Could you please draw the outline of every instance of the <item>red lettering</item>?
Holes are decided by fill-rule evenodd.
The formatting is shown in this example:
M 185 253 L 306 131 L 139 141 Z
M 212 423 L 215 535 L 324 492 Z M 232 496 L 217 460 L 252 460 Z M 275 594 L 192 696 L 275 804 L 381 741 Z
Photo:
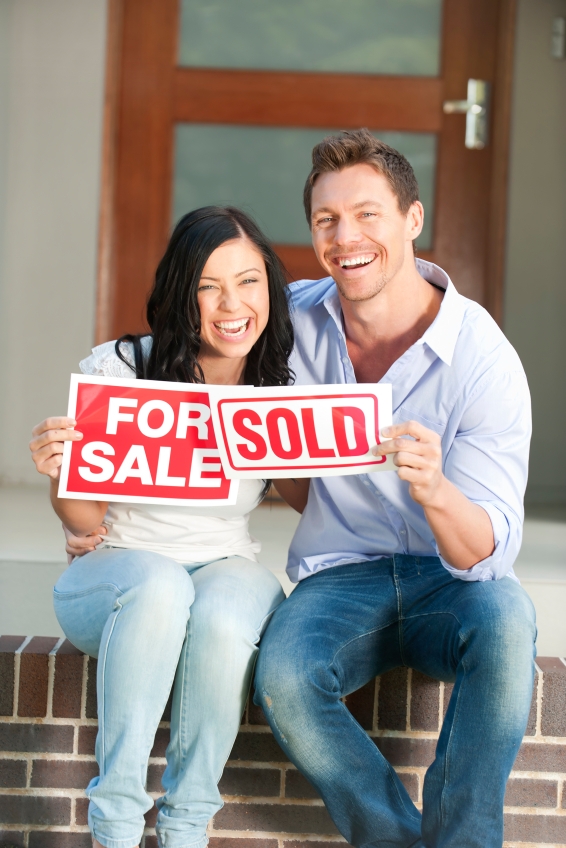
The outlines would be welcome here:
M 311 458 L 335 457 L 335 451 L 331 448 L 320 448 L 317 437 L 314 421 L 314 414 L 312 408 L 304 408 L 301 411 L 303 425 L 308 452 Z
M 238 451 L 242 457 L 248 460 L 261 460 L 267 455 L 267 447 L 265 442 L 261 435 L 247 427 L 245 421 L 253 425 L 261 425 L 261 419 L 258 413 L 252 410 L 238 410 L 234 415 L 232 423 L 235 431 L 244 438 L 255 446 L 255 450 L 252 451 L 248 445 L 240 443 L 236 445 Z
M 342 407 L 333 407 L 332 412 L 333 426 L 338 452 L 341 457 L 365 455 L 369 450 L 369 445 L 367 440 L 365 416 L 362 409 L 348 406 Z M 355 447 L 349 446 L 346 434 L 345 418 L 350 418 L 353 422 L 353 426 L 355 442 Z
M 271 447 L 276 456 L 283 459 L 295 459 L 301 456 L 303 449 L 297 418 L 291 410 L 283 408 L 277 408 L 272 410 L 267 414 L 266 423 Z M 289 450 L 286 450 L 283 446 L 279 429 L 279 420 L 282 419 L 286 422 L 290 445 Z

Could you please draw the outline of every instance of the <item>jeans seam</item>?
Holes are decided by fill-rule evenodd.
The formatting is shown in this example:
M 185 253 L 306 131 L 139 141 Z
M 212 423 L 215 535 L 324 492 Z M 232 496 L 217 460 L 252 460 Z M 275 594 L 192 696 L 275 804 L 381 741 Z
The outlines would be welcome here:
M 106 755 L 104 738 L 105 718 L 105 692 L 106 686 L 105 679 L 107 656 L 110 642 L 115 626 L 118 617 L 123 607 L 119 600 L 117 599 L 118 610 L 114 616 L 110 632 L 106 642 L 101 671 L 102 691 L 99 696 L 102 708 L 100 711 L 102 718 L 102 729 L 99 725 L 99 731 L 101 742 L 101 748 L 102 750 L 101 757 L 104 767 L 99 762 L 99 766 L 101 773 L 101 777 L 105 772 L 105 763 Z
M 458 716 L 461 688 L 462 680 L 460 680 L 458 688 L 452 723 L 450 729 L 449 737 L 447 741 L 443 774 L 443 784 L 440 796 L 440 808 L 439 812 L 440 816 L 439 830 L 441 830 L 445 816 L 445 794 L 449 779 L 449 759 L 453 737 L 454 727 Z M 465 658 L 463 656 L 460 664 L 465 677 L 467 673 Z M 460 635 L 460 642 L 465 644 L 466 640 Z
M 340 653 L 344 650 L 349 646 L 358 640 L 374 634 L 390 626 L 396 622 L 392 621 L 379 627 L 369 630 L 361 634 L 356 635 L 350 639 L 345 643 L 338 648 L 336 652 L 333 656 L 330 665 L 334 664 Z

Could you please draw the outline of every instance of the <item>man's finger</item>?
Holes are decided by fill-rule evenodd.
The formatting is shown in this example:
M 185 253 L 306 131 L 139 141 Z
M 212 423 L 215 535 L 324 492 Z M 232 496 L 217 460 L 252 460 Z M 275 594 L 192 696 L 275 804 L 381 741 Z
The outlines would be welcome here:
M 381 432 L 384 438 L 389 439 L 394 439 L 403 436 L 411 436 L 418 440 L 427 440 L 431 437 L 437 435 L 432 431 L 416 421 L 411 420 L 383 428 Z
M 79 431 L 71 429 L 53 429 L 45 431 L 30 441 L 29 447 L 32 452 L 46 445 L 57 442 L 81 440 L 83 438 L 83 434 Z
M 423 442 L 415 441 L 404 438 L 397 438 L 388 440 L 372 448 L 372 452 L 375 456 L 396 454 L 400 451 L 407 451 L 421 456 L 429 447 Z
M 395 456 L 393 460 L 394 464 L 399 467 L 409 467 L 421 470 L 425 468 L 428 464 L 425 459 L 420 455 L 404 451 L 400 451 Z

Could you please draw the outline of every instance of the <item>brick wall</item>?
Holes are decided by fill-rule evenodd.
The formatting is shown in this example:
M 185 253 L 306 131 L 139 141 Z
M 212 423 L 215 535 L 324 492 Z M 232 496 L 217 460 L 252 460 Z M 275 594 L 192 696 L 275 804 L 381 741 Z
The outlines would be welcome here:
M 96 730 L 96 662 L 77 651 L 69 642 L 52 638 L 0 637 L 0 845 L 21 848 L 91 848 L 86 819 L 87 803 L 82 789 L 97 771 L 93 753 Z M 309 848 L 334 848 L 341 839 L 314 790 L 286 759 L 276 743 L 260 711 L 250 704 L 221 782 L 225 804 L 210 827 L 211 848 Z M 566 665 L 561 659 L 539 658 L 528 730 L 509 782 L 506 799 L 506 847 L 566 846 Z M 395 669 L 347 698 L 348 707 L 397 770 L 417 806 L 421 801 L 424 774 L 434 755 L 436 741 L 451 687 L 405 669 Z M 148 790 L 158 797 L 168 735 L 167 714 L 156 735 L 148 773 Z M 145 838 L 145 848 L 157 848 L 151 812 Z

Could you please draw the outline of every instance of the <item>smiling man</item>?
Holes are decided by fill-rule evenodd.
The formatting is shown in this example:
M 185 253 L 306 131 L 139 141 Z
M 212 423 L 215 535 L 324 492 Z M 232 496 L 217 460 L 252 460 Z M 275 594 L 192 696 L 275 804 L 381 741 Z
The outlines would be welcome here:
M 299 586 L 276 612 L 261 646 L 255 691 L 280 745 L 321 794 L 341 834 L 355 847 L 502 848 L 504 788 L 526 727 L 532 693 L 535 628 L 533 606 L 511 570 L 521 542 L 530 431 L 530 402 L 525 376 L 517 355 L 485 310 L 458 294 L 444 270 L 415 258 L 413 245 L 423 226 L 423 210 L 414 173 L 404 156 L 362 130 L 329 137 L 316 146 L 303 200 L 316 254 L 328 277 L 292 284 L 296 341 L 291 364 L 299 384 L 386 382 L 393 385 L 394 424 L 376 452 L 392 454 L 399 471 L 311 480 L 308 502 L 289 552 L 288 574 Z M 387 670 L 403 665 L 455 684 L 433 762 L 425 777 L 422 817 L 397 775 L 362 728 L 353 720 L 341 698 Z

